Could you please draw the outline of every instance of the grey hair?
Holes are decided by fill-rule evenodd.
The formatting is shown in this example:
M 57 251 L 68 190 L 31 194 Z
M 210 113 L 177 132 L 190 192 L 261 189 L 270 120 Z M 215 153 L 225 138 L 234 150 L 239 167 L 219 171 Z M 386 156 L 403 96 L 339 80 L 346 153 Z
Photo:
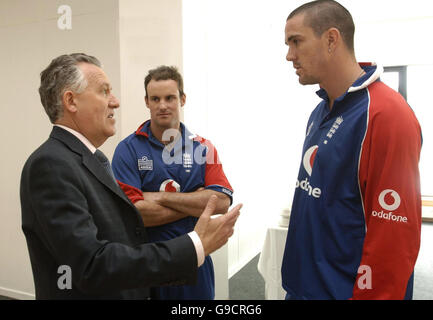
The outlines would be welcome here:
M 53 124 L 63 116 L 63 105 L 62 98 L 64 93 L 68 90 L 78 93 L 84 92 L 88 84 L 86 79 L 80 68 L 78 66 L 79 63 L 89 63 L 101 67 L 101 64 L 97 58 L 81 53 L 74 53 L 67 55 L 62 55 L 52 60 L 49 66 L 41 72 L 41 83 L 39 89 L 39 91 L 41 102 L 50 120 Z

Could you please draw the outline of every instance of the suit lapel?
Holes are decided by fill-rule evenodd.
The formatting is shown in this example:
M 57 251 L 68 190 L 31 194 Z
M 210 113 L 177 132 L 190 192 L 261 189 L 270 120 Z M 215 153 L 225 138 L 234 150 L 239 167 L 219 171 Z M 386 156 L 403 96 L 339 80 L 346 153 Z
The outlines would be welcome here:
M 116 184 L 106 171 L 99 161 L 81 141 L 76 137 L 72 134 L 65 130 L 59 127 L 55 126 L 50 136 L 52 138 L 59 140 L 69 147 L 72 151 L 80 155 L 81 155 L 83 165 L 103 184 L 129 204 L 132 205 L 128 198 L 121 189 L 118 184 Z
M 89 171 L 102 183 L 120 197 L 129 203 L 129 200 L 121 189 L 118 184 L 116 184 L 103 167 L 99 161 L 94 155 L 89 152 L 89 154 L 83 155 L 83 165 L 88 168 Z

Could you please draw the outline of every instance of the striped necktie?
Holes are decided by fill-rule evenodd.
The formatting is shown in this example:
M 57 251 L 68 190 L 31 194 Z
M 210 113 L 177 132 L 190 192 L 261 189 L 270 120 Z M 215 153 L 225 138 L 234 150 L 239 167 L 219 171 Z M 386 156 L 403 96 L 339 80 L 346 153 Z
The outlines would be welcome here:
M 101 151 L 97 149 L 94 154 L 95 156 L 100 162 L 104 168 L 116 184 L 117 184 L 117 182 L 112 171 L 112 169 L 109 161 L 107 157 Z

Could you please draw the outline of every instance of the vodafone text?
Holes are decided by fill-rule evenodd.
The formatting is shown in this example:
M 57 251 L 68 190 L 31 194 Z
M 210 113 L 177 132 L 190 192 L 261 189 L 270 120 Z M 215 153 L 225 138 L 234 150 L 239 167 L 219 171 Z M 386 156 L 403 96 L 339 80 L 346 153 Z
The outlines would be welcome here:
M 308 195 L 313 197 L 317 199 L 319 199 L 321 195 L 321 189 L 317 188 L 314 187 L 309 184 L 308 177 L 300 182 L 299 181 L 298 179 L 296 182 L 296 188 L 300 188 L 306 192 L 308 193 Z
M 379 211 L 379 212 L 373 210 L 372 212 L 372 216 L 381 219 L 388 220 L 396 222 L 400 222 L 407 223 L 407 217 L 405 217 L 398 215 L 393 214 L 393 212 L 391 212 L 387 213 L 383 211 Z

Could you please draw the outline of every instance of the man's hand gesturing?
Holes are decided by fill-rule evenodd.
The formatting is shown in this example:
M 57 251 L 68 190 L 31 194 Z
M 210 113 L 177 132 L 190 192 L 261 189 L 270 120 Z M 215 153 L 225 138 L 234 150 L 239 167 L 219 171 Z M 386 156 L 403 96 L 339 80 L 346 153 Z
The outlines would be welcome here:
M 209 200 L 206 207 L 196 225 L 194 230 L 201 239 L 204 250 L 206 256 L 223 246 L 233 234 L 234 230 L 234 226 L 239 216 L 242 204 L 239 204 L 225 214 L 215 218 L 211 218 L 211 216 L 214 212 L 216 208 L 217 199 L 216 195 L 212 195 Z

